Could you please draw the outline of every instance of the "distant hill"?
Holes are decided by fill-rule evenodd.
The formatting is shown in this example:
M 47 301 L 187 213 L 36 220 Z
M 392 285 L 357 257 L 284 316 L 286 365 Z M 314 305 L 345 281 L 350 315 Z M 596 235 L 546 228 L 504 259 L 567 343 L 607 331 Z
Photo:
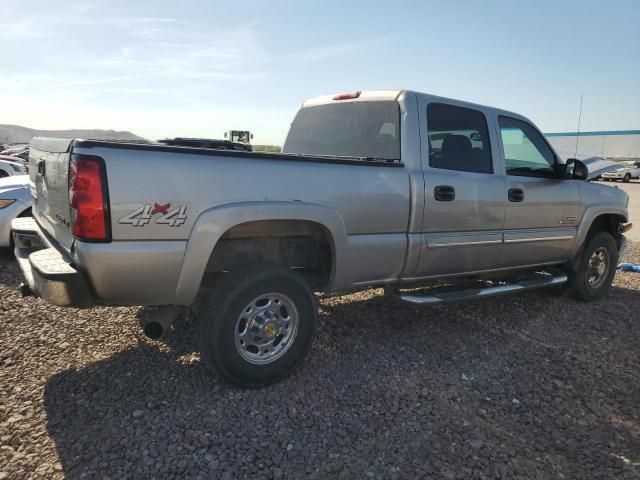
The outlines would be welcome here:
M 145 141 L 145 139 L 127 131 L 88 129 L 54 130 L 38 130 L 16 125 L 12 125 L 0 124 L 0 143 L 10 144 L 13 143 L 29 143 L 32 138 L 38 136 L 65 138 L 100 139 Z

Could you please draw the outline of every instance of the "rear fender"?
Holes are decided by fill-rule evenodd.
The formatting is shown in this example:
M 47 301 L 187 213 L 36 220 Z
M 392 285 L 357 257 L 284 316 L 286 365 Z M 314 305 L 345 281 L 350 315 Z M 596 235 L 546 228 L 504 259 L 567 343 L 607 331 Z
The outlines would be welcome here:
M 191 305 L 195 299 L 201 284 L 208 260 L 220 238 L 230 229 L 244 223 L 265 220 L 292 220 L 311 221 L 322 225 L 331 234 L 333 260 L 329 286 L 329 290 L 336 290 L 345 287 L 347 282 L 344 257 L 347 247 L 347 233 L 343 219 L 337 211 L 321 205 L 297 201 L 295 202 L 248 202 L 229 204 L 212 208 L 199 215 L 190 234 L 176 290 L 176 304 Z

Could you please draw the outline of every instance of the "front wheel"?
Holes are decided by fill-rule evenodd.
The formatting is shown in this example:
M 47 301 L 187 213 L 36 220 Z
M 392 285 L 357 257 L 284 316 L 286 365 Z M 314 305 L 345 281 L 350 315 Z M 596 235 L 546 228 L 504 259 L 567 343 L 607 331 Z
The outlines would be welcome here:
M 581 255 L 577 270 L 568 272 L 569 279 L 568 286 L 569 292 L 576 298 L 587 302 L 599 299 L 608 293 L 611 287 L 618 261 L 618 251 L 616 243 L 612 235 L 606 232 L 598 232 L 588 240 Z
M 625 183 L 629 183 L 631 179 L 631 175 L 628 173 L 624 175 L 623 182 Z
M 9 175 L 5 170 L 1 169 L 0 170 L 0 178 L 8 177 Z
M 300 363 L 310 348 L 314 337 L 317 319 L 315 299 L 305 280 L 295 272 L 273 265 L 258 265 L 222 275 L 221 280 L 214 286 L 213 293 L 201 311 L 199 320 L 203 362 L 228 381 L 238 386 L 252 388 L 262 387 L 280 380 L 289 375 Z

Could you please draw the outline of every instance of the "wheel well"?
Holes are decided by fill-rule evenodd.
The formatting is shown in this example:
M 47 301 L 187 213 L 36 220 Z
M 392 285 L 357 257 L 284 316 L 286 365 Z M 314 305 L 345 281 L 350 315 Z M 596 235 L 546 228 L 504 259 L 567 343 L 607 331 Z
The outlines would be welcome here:
M 32 207 L 29 207 L 26 209 L 17 216 L 19 217 L 28 217 L 32 216 Z
M 625 222 L 625 218 L 623 216 L 615 214 L 602 214 L 594 219 L 587 234 L 586 240 L 590 239 L 594 235 L 601 231 L 609 232 L 614 238 L 619 248 L 621 239 L 619 231 L 619 225 Z
M 334 264 L 334 247 L 331 235 L 325 227 L 315 222 L 299 220 L 263 220 L 239 224 L 226 231 L 216 245 L 207 263 L 205 271 L 205 281 L 219 273 L 233 271 L 243 266 L 265 262 L 273 262 L 297 271 L 307 280 L 312 288 L 322 290 L 329 284 Z

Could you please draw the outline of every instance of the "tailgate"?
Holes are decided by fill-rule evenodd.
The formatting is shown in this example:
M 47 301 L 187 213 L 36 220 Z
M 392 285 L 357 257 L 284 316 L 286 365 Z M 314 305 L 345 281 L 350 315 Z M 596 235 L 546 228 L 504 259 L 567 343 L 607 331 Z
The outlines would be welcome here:
M 30 142 L 29 166 L 30 188 L 33 199 L 33 215 L 44 230 L 55 238 L 56 242 L 68 250 L 72 247 L 73 237 L 71 230 L 71 213 L 69 201 L 68 178 L 69 162 L 73 140 L 36 137 Z

